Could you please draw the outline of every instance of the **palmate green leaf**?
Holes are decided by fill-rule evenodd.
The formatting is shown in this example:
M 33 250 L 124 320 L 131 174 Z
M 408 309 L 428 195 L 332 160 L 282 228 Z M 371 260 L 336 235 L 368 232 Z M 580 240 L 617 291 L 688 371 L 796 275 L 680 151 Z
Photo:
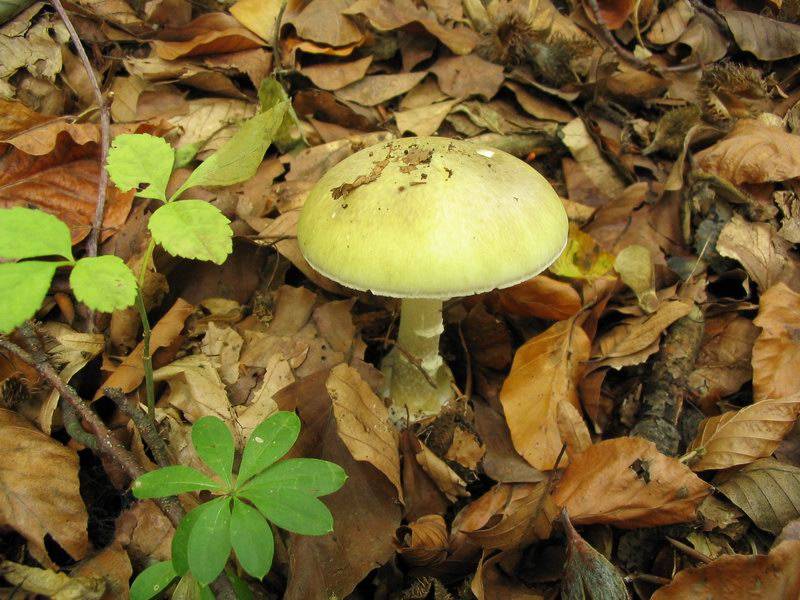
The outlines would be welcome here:
M 170 496 L 193 491 L 219 489 L 219 484 L 195 469 L 181 465 L 173 465 L 149 472 L 136 479 L 131 488 L 134 496 L 140 499 L 154 498 Z
M 70 284 L 77 299 L 85 304 L 91 309 L 103 312 L 111 312 L 129 307 L 135 304 L 137 284 L 134 274 L 121 258 L 111 255 L 81 258 L 74 266 L 70 275 Z
M 148 226 L 155 242 L 159 244 L 172 255 L 190 259 L 206 260 L 219 264 L 223 263 L 232 250 L 232 232 L 229 219 L 223 215 L 219 209 L 205 201 L 197 200 L 179 200 L 161 206 L 151 215 Z
M 237 499 L 234 499 L 230 527 L 230 534 L 232 546 L 240 565 L 248 574 L 257 579 L 262 579 L 270 569 L 272 564 L 274 548 L 274 540 L 270 527 L 262 515 L 255 509 Z
M 244 122 L 236 134 L 215 153 L 198 166 L 173 196 L 177 199 L 183 191 L 195 186 L 225 186 L 245 181 L 254 175 L 282 122 L 287 109 L 288 101 L 284 101 Z
M 28 261 L 20 263 L 6 263 L 0 264 L 0 333 L 8 333 L 32 317 L 40 307 L 48 290 L 58 263 L 35 261 Z
M 268 489 L 292 490 L 318 497 L 332 493 L 341 488 L 347 478 L 345 471 L 339 466 L 331 462 L 315 459 L 297 458 L 283 461 L 272 466 L 249 481 L 243 489 L 263 488 Z
M 130 600 L 149 600 L 158 596 L 164 591 L 177 576 L 171 561 L 164 561 L 153 564 L 140 573 L 136 578 L 130 588 Z
M 296 441 L 301 429 L 300 419 L 294 412 L 286 411 L 279 411 L 267 418 L 255 428 L 250 436 L 244 449 L 237 480 L 238 486 L 242 486 L 246 481 L 271 465 L 289 451 Z
M 231 517 L 230 498 L 226 497 L 221 497 L 206 503 L 197 509 L 199 513 L 189 533 L 188 548 L 188 560 L 190 571 L 200 584 L 207 585 L 214 581 L 224 567 L 230 555 L 231 545 L 229 526 Z
M 193 425 L 191 432 L 193 446 L 198 455 L 203 461 L 207 465 L 229 485 L 231 484 L 234 455 L 234 441 L 231 432 L 222 420 L 214 416 L 204 416 Z
M 174 165 L 174 152 L 171 146 L 162 138 L 146 134 L 122 134 L 114 138 L 108 153 L 107 170 L 111 179 L 120 190 L 125 191 L 136 188 L 142 184 L 147 186 L 143 189 L 137 192 L 137 196 L 166 201 L 166 189 Z
M 333 518 L 327 507 L 315 497 L 305 493 L 294 490 L 251 488 L 240 492 L 239 496 L 251 501 L 264 516 L 276 525 L 286 530 L 305 535 L 324 535 L 333 531 Z
M 68 226 L 56 217 L 44 211 L 22 207 L 15 207 L 8 209 L 0 209 L 0 258 L 13 259 L 20 259 L 50 256 L 58 256 L 73 261 L 71 237 Z
M 177 575 L 184 576 L 189 572 L 188 553 L 188 543 L 191 530 L 200 514 L 199 510 L 204 504 L 187 513 L 180 522 L 173 536 L 171 547 L 172 562 Z

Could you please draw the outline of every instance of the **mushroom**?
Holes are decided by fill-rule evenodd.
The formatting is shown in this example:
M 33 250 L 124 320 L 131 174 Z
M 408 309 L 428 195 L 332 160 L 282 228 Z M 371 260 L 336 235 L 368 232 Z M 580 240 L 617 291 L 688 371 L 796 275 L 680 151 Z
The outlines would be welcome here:
M 439 336 L 443 332 L 442 309 L 444 299 L 476 294 L 517 284 L 542 272 L 562 253 L 567 240 L 568 220 L 561 201 L 546 179 L 529 165 L 508 153 L 473 142 L 437 137 L 416 137 L 387 141 L 356 152 L 327 171 L 309 193 L 298 221 L 298 241 L 303 256 L 316 271 L 349 288 L 402 299 L 397 343 L 382 362 L 393 420 L 437 415 L 444 404 L 454 397 L 451 372 L 439 354 Z

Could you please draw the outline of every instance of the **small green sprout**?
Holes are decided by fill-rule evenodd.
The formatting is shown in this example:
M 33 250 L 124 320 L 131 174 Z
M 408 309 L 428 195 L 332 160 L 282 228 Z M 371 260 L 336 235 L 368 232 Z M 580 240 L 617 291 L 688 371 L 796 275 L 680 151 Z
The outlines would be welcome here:
M 179 524 L 172 541 L 172 560 L 154 564 L 140 574 L 131 587 L 131 600 L 146 600 L 156 597 L 168 587 L 176 577 L 191 577 L 202 590 L 220 575 L 233 551 L 242 570 L 256 579 L 262 579 L 272 567 L 274 540 L 269 522 L 283 529 L 305 535 L 324 535 L 333 531 L 333 516 L 319 497 L 335 492 L 343 485 L 347 477 L 343 469 L 334 463 L 318 459 L 296 458 L 279 461 L 293 446 L 300 432 L 300 421 L 295 413 L 282 411 L 272 415 L 255 428 L 244 448 L 238 474 L 233 476 L 234 440 L 224 421 L 212 416 L 203 417 L 194 424 L 191 434 L 194 448 L 200 458 L 217 477 L 212 478 L 191 467 L 178 465 L 161 468 L 139 477 L 132 485 L 133 494 L 140 499 L 162 497 L 188 492 L 208 491 L 215 497 L 189 512 Z

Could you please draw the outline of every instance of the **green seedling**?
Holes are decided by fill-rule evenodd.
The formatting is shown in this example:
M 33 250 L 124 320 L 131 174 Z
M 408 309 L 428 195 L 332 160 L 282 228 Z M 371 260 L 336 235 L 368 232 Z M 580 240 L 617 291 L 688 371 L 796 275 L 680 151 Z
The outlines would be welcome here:
M 71 267 L 70 283 L 76 298 L 93 310 L 110 312 L 131 306 L 136 298 L 136 280 L 134 275 L 121 259 L 115 256 L 86 257 L 77 260 L 73 257 L 70 231 L 67 225 L 54 216 L 42 211 L 21 207 L 0 210 L 0 262 L 0 272 L 0 333 L 8 333 L 32 317 L 40 307 L 50 287 L 53 276 L 59 267 Z
M 228 561 L 232 550 L 241 569 L 256 579 L 262 579 L 271 568 L 274 549 L 273 535 L 269 522 L 285 530 L 305 535 L 324 535 L 333 531 L 333 516 L 319 497 L 335 492 L 345 483 L 346 475 L 342 467 L 324 460 L 296 458 L 279 461 L 293 446 L 300 432 L 300 420 L 294 412 L 276 412 L 254 429 L 243 451 L 238 475 L 233 475 L 234 439 L 224 421 L 212 416 L 203 417 L 193 425 L 191 435 L 195 451 L 215 477 L 211 477 L 191 467 L 179 465 L 162 468 L 143 475 L 133 483 L 132 492 L 139 499 L 163 497 L 182 493 L 206 491 L 214 497 L 187 514 L 178 526 L 172 542 L 172 560 L 154 564 L 140 574 L 131 587 L 131 600 L 147 600 L 158 596 L 178 577 L 182 578 L 179 587 L 194 584 L 202 591 L 220 575 Z M 236 590 L 239 586 L 240 580 L 232 579 Z

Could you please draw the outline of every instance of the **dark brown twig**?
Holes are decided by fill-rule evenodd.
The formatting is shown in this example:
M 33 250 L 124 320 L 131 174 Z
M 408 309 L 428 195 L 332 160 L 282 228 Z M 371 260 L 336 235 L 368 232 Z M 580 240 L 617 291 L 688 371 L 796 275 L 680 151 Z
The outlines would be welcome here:
M 670 544 L 688 556 L 702 563 L 708 564 L 714 561 L 711 558 L 691 547 L 673 538 L 667 536 L 666 538 Z
M 37 361 L 33 355 L 16 344 L 5 338 L 0 338 L 0 347 L 10 352 L 36 369 L 43 378 L 61 395 L 62 399 L 70 403 L 79 417 L 89 426 L 97 441 L 98 451 L 111 459 L 119 465 L 130 478 L 134 479 L 144 474 L 144 470 L 139 464 L 131 452 L 126 449 L 112 434 L 99 417 L 77 393 L 73 388 L 63 381 L 53 368 L 49 361 Z M 183 510 L 175 497 L 157 499 L 158 505 L 176 528 L 183 516 Z
M 651 70 L 653 66 L 639 58 L 620 44 L 611 32 L 603 17 L 597 0 L 587 0 L 593 16 L 603 38 L 614 50 L 621 58 L 642 69 Z
M 100 143 L 100 158 L 99 165 L 100 169 L 98 182 L 97 203 L 91 231 L 87 239 L 86 248 L 86 256 L 97 256 L 99 236 L 102 226 L 105 207 L 108 181 L 108 174 L 105 167 L 110 140 L 110 109 L 104 98 L 98 81 L 82 43 L 60 0 L 52 0 L 53 5 L 58 13 L 68 32 L 86 72 L 99 109 L 100 127 L 101 138 Z
M 121 389 L 105 387 L 103 391 L 104 395 L 113 400 L 123 413 L 130 417 L 140 434 L 151 451 L 156 462 L 161 468 L 172 464 L 166 444 L 159 434 L 155 423 L 145 411 L 141 410 L 137 404 L 128 399 Z

